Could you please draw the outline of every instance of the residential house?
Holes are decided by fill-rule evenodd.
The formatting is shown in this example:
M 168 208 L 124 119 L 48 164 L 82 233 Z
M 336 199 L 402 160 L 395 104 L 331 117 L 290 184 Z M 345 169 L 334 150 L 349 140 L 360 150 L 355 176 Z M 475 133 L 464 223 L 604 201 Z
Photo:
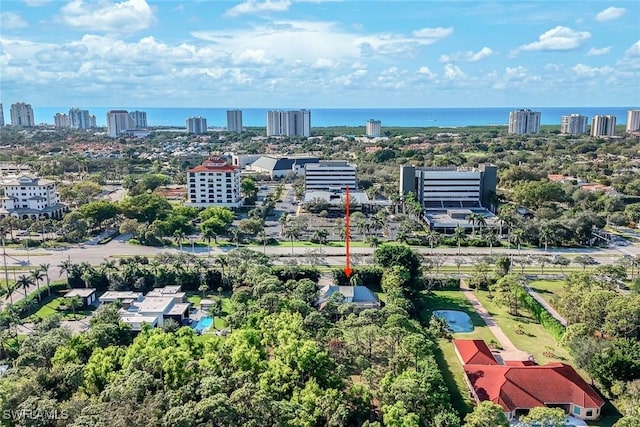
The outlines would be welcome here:
M 66 299 L 67 298 L 77 297 L 81 299 L 83 303 L 83 307 L 89 306 L 93 304 L 97 301 L 96 290 L 95 288 L 75 288 L 68 291 L 65 295 Z
M 377 309 L 381 307 L 381 304 L 378 298 L 370 289 L 365 286 L 349 286 L 327 285 L 320 289 L 319 297 L 314 304 L 320 309 L 323 309 L 327 302 L 331 299 L 332 295 L 339 293 L 343 296 L 342 302 L 354 304 L 360 308 L 373 308 Z

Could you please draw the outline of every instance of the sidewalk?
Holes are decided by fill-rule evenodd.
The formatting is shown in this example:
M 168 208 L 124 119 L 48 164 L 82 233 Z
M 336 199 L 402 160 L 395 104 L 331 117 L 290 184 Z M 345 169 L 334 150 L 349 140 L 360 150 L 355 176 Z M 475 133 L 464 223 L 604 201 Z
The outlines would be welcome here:
M 461 280 L 461 290 L 465 296 L 470 302 L 478 314 L 483 320 L 501 345 L 500 357 L 504 360 L 522 361 L 529 360 L 531 355 L 518 349 L 511 341 L 502 330 L 477 298 L 474 292 L 466 286 L 466 281 Z
M 527 285 L 525 288 L 528 294 L 532 296 L 547 312 L 565 327 L 569 326 L 568 325 L 568 321 L 563 317 L 543 298 L 535 291 Z

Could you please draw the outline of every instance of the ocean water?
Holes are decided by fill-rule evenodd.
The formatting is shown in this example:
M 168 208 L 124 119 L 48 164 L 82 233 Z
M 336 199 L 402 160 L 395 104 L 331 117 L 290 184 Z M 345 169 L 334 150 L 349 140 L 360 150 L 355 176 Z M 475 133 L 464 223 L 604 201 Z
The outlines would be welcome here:
M 380 120 L 382 126 L 407 127 L 459 127 L 463 126 L 504 125 L 508 123 L 509 112 L 523 107 L 490 107 L 486 108 L 411 108 L 341 109 L 311 108 L 311 127 L 346 126 L 364 126 L 366 121 L 370 119 Z M 88 110 L 95 115 L 98 126 L 106 126 L 106 112 L 113 109 L 139 110 L 147 112 L 148 126 L 168 126 L 185 127 L 185 119 L 192 116 L 206 117 L 209 127 L 226 127 L 226 108 L 157 108 L 135 107 L 78 107 Z M 616 116 L 618 124 L 625 124 L 627 110 L 639 107 L 525 107 L 541 113 L 541 125 L 560 125 L 561 116 L 575 113 L 588 116 L 590 121 L 594 115 L 611 114 Z M 251 127 L 264 127 L 266 123 L 266 111 L 277 108 L 250 108 L 245 109 L 239 108 L 243 113 L 243 125 Z M 53 124 L 53 118 L 56 113 L 68 113 L 69 107 L 34 107 L 34 115 L 37 123 L 46 123 Z M 294 108 L 278 108 L 284 110 L 305 108 L 302 106 Z M 10 118 L 9 111 L 5 111 L 5 119 Z

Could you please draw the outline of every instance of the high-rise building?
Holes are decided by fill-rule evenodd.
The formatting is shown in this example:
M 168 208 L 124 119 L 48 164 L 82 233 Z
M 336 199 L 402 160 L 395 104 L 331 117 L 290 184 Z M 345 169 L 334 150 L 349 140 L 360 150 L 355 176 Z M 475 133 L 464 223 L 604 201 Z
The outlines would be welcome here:
M 366 123 L 366 136 L 369 137 L 379 137 L 381 134 L 381 122 L 382 121 L 378 120 L 369 119 Z
M 308 163 L 304 165 L 305 175 L 305 191 L 344 191 L 347 187 L 351 190 L 356 190 L 356 167 L 345 160 L 341 161 L 334 160 L 324 161 L 317 163 Z
M 577 114 L 571 114 L 562 116 L 561 123 L 561 134 L 583 134 L 587 132 L 588 117 L 583 115 Z
M 267 136 L 310 136 L 310 117 L 311 115 L 309 110 L 301 109 L 303 110 L 291 111 L 267 111 Z
M 147 116 L 146 112 L 140 111 L 131 111 L 133 112 L 129 112 L 129 114 L 132 120 L 133 126 L 133 127 L 138 128 L 146 128 L 147 126 Z
M 97 127 L 96 120 L 96 116 L 94 115 L 90 115 L 89 118 L 89 127 L 91 128 L 95 128 Z
M 400 166 L 400 194 L 404 195 L 410 192 L 414 193 L 425 209 L 462 209 L 483 207 L 493 211 L 496 207 L 494 201 L 497 182 L 497 167 L 490 165 L 482 165 L 477 169 L 458 169 L 454 167 L 426 167 Z
M 236 133 L 240 133 L 243 131 L 242 116 L 242 110 L 227 110 L 227 131 Z
M 632 110 L 628 110 L 627 114 L 626 127 L 626 131 L 627 133 L 631 132 L 640 131 L 640 109 L 634 109 Z
M 124 110 L 111 110 L 107 112 L 107 119 L 108 135 L 113 138 L 117 137 L 125 131 L 134 127 L 133 121 L 129 115 L 128 111 Z
M 71 108 L 68 115 L 69 127 L 76 129 L 87 129 L 91 128 L 91 116 L 88 110 L 82 110 L 78 108 Z
M 616 115 L 597 115 L 593 117 L 590 135 L 595 137 L 602 136 L 612 136 L 615 134 L 616 120 Z
M 509 113 L 509 124 L 508 133 L 513 134 L 517 134 L 538 133 L 539 131 L 541 113 L 526 109 L 515 110 Z
M 30 104 L 23 103 L 18 103 L 11 105 L 11 122 L 12 126 L 27 127 L 35 127 L 35 121 L 34 117 L 33 110 Z
M 0 103 L 0 127 L 3 127 L 5 125 L 4 118 L 4 113 L 2 103 Z
M 240 168 L 227 164 L 226 160 L 217 156 L 213 156 L 204 161 L 201 165 L 187 171 L 188 200 L 187 205 L 198 207 L 219 206 L 232 208 L 236 208 L 240 206 L 242 202 L 240 191 Z
M 191 117 L 186 120 L 186 127 L 188 133 L 197 134 L 203 134 L 207 133 L 207 119 L 202 117 Z
M 56 128 L 67 128 L 70 126 L 69 123 L 69 117 L 67 114 L 61 113 L 57 113 L 54 117 L 54 124 Z

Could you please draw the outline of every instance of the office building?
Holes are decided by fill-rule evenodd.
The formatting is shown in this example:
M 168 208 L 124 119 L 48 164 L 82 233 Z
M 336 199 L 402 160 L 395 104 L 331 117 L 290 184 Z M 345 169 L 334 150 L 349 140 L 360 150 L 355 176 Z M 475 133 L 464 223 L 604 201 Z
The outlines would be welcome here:
M 480 168 L 428 167 L 400 166 L 400 195 L 405 198 L 408 193 L 413 193 L 423 207 L 423 218 L 429 224 L 430 228 L 445 233 L 452 233 L 458 226 L 474 232 L 476 223 L 469 220 L 477 215 L 482 215 L 488 227 L 494 227 L 498 225 L 493 214 L 497 208 L 495 201 L 497 178 L 497 166 L 481 165 Z
M 197 134 L 203 134 L 207 133 L 207 122 L 206 118 L 200 117 L 191 117 L 186 120 L 186 127 L 188 133 Z
M 519 110 L 513 111 L 509 113 L 509 122 L 508 133 L 513 134 L 519 134 L 538 133 L 539 131 L 541 113 L 532 111 L 527 109 L 523 109 Z
M 267 111 L 267 121 L 266 125 L 267 131 L 267 136 L 299 136 L 310 137 L 310 110 L 304 110 L 292 111 Z
M 56 128 L 68 128 L 69 126 L 69 117 L 67 114 L 61 113 L 57 113 L 54 117 L 54 124 Z
M 12 126 L 25 127 L 35 127 L 35 120 L 32 108 L 30 104 L 22 103 L 11 104 L 11 122 Z
M 0 218 L 9 215 L 22 219 L 61 218 L 65 210 L 66 206 L 60 202 L 60 197 L 56 190 L 55 182 L 50 180 L 28 175 L 23 175 L 15 179 L 4 182 L 2 185 L 4 192 L 4 197 L 0 198 Z
M 309 163 L 318 163 L 320 158 L 313 156 L 284 156 L 264 155 L 252 161 L 251 165 L 247 168 L 261 174 L 268 174 L 271 180 L 289 176 L 295 176 L 303 172 L 306 164 Z
M 133 127 L 133 122 L 127 110 L 110 110 L 107 114 L 107 121 L 108 133 L 109 137 L 115 138 L 122 134 L 127 130 Z
M 82 110 L 78 108 L 73 108 L 69 110 L 68 119 L 69 123 L 68 127 L 75 129 L 88 129 L 94 127 L 92 124 L 91 116 L 88 110 Z
M 583 115 L 577 114 L 571 114 L 562 116 L 561 121 L 561 134 L 583 134 L 587 133 L 588 117 Z
M 627 114 L 626 127 L 626 132 L 628 133 L 633 132 L 640 131 L 640 109 L 634 109 L 632 110 L 628 110 Z
M 479 207 L 492 208 L 497 182 L 497 166 L 482 165 L 477 169 L 470 169 L 450 167 L 425 167 L 401 166 L 400 173 L 400 195 L 413 192 L 425 208 L 443 208 L 454 207 L 458 208 Z
M 131 118 L 132 122 L 134 128 L 138 129 L 142 129 L 147 127 L 147 116 L 146 112 L 140 111 L 133 111 L 128 113 Z
M 241 133 L 243 131 L 242 116 L 242 110 L 227 110 L 227 132 Z
M 4 113 L 2 103 L 0 103 L 0 127 L 3 127 L 5 124 L 4 117 Z
M 615 134 L 616 120 L 616 116 L 612 115 L 597 115 L 593 117 L 590 135 L 594 137 L 607 136 L 612 136 Z
M 304 167 L 305 173 L 305 191 L 319 191 L 342 192 L 348 187 L 351 191 L 356 189 L 356 167 L 346 161 L 326 161 L 322 160 L 317 163 L 307 163 Z
M 188 200 L 187 205 L 198 207 L 219 206 L 231 208 L 236 208 L 241 206 L 242 202 L 240 191 L 240 168 L 227 164 L 226 160 L 217 156 L 211 156 L 200 165 L 187 171 Z
M 381 134 L 381 121 L 377 120 L 369 119 L 366 123 L 366 136 L 369 137 L 379 137 Z

